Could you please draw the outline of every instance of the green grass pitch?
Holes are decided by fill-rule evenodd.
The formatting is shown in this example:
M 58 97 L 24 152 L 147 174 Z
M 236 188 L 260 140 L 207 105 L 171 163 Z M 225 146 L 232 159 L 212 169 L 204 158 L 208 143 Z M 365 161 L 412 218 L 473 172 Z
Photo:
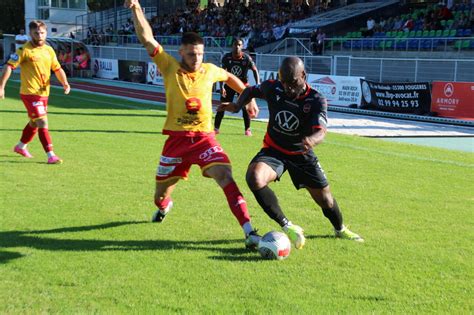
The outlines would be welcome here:
M 75 313 L 163 313 L 310 314 L 333 313 L 417 314 L 422 313 L 473 314 L 474 163 L 473 154 L 329 133 L 324 143 L 315 149 L 327 174 L 347 224 L 367 240 L 364 244 L 334 239 L 331 226 L 305 192 L 294 190 L 288 175 L 273 186 L 289 219 L 305 228 L 308 240 L 304 250 L 292 250 L 289 258 L 280 262 L 262 260 L 257 253 L 245 251 L 242 231 L 229 210 L 223 193 L 213 181 L 202 177 L 198 167 L 192 168 L 189 180 L 180 182 L 174 194 L 175 207 L 163 224 L 149 223 L 153 210 L 154 173 L 165 137 L 161 133 L 165 113 L 155 106 L 73 91 L 68 97 L 56 89 L 52 91 L 49 109 L 50 128 L 56 153 L 65 160 L 62 165 L 47 165 L 45 155 L 37 138 L 28 146 L 35 158 L 27 160 L 11 152 L 28 118 L 18 95 L 18 83 L 11 82 L 6 89 L 7 99 L 0 101 L 0 163 L 1 167 L 0 242 L 0 314 Z M 258 206 L 244 181 L 245 167 L 261 146 L 265 123 L 253 122 L 254 137 L 243 137 L 242 120 L 225 118 L 219 140 L 232 159 L 234 176 L 247 200 L 254 225 L 263 233 L 280 229 Z

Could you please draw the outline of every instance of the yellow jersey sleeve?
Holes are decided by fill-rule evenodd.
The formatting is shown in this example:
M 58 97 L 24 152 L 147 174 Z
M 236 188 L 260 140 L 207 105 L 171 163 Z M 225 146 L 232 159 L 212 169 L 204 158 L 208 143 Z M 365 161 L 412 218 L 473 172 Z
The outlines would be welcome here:
M 24 51 L 23 47 L 21 47 L 16 50 L 15 54 L 10 55 L 10 59 L 7 62 L 7 64 L 11 66 L 14 70 L 15 69 L 19 66 L 22 61 L 22 55 Z
M 153 61 L 157 66 L 163 76 L 166 76 L 167 71 L 169 71 L 173 68 L 169 66 L 172 62 L 177 63 L 176 59 L 172 57 L 172 56 L 165 52 L 161 45 L 158 45 L 155 50 L 151 56 Z
M 57 56 L 55 52 L 52 47 L 48 46 L 48 49 L 51 55 L 51 70 L 55 72 L 62 68 L 57 58 Z

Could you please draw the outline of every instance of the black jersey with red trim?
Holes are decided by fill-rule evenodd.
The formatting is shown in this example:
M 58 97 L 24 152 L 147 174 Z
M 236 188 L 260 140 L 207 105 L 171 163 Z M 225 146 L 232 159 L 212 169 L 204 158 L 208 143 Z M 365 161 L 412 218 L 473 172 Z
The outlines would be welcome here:
M 257 70 L 256 66 L 252 58 L 247 54 L 243 52 L 241 58 L 234 58 L 231 53 L 226 53 L 223 57 L 221 61 L 223 68 L 237 77 L 245 83 L 249 82 L 248 81 L 248 71 L 251 69 Z
M 307 84 L 305 94 L 295 99 L 289 98 L 286 94 L 280 81 L 274 80 L 268 80 L 258 85 L 249 87 L 251 96 L 258 98 L 264 99 L 268 102 L 269 120 L 264 140 L 264 146 L 274 148 L 286 154 L 303 154 L 302 139 L 314 133 L 316 129 L 327 128 L 327 101 L 323 96 Z

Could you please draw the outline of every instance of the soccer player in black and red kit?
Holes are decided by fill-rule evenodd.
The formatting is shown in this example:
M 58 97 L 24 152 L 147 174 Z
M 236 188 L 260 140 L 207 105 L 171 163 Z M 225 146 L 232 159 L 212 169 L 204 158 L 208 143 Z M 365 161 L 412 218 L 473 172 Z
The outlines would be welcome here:
M 315 202 L 322 208 L 323 213 L 331 222 L 335 230 L 336 237 L 362 242 L 364 239 L 343 225 L 342 214 L 336 201 L 333 197 L 325 174 L 312 148 L 322 142 L 327 132 L 327 102 L 325 98 L 306 83 L 306 76 L 303 62 L 297 57 L 287 57 L 283 61 L 279 70 L 279 80 L 268 80 L 259 85 L 248 87 L 243 91 L 236 104 L 222 104 L 219 110 L 237 111 L 254 98 L 267 100 L 269 113 L 269 121 L 263 143 L 263 147 L 250 163 L 246 174 L 247 182 L 257 201 L 267 214 L 271 218 L 279 224 L 288 235 L 295 247 L 299 249 L 306 243 L 302 227 L 292 224 L 284 214 L 273 191 L 268 187 L 269 183 L 280 179 L 285 171 L 289 173 L 294 185 L 297 189 L 306 188 Z
M 248 85 L 248 71 L 252 70 L 256 83 L 259 84 L 260 80 L 257 68 L 252 58 L 247 54 L 242 51 L 243 45 L 243 41 L 239 38 L 235 38 L 232 47 L 232 52 L 224 54 L 221 62 L 223 68 L 237 77 L 246 85 Z M 221 102 L 232 102 L 237 92 L 224 83 L 220 82 L 221 96 Z M 242 116 L 244 121 L 245 133 L 247 137 L 252 135 L 250 128 L 250 118 L 246 110 L 242 111 Z M 214 125 L 216 133 L 219 133 L 219 129 L 225 112 L 221 111 L 216 113 L 215 121 Z

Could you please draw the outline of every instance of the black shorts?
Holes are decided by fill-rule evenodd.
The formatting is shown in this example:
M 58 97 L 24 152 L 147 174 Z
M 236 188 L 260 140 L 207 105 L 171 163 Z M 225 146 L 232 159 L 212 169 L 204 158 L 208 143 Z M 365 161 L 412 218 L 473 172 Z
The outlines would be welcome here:
M 251 163 L 262 162 L 270 166 L 277 174 L 277 179 L 278 181 L 287 169 L 294 185 L 298 189 L 307 187 L 310 188 L 323 188 L 329 185 L 325 174 L 317 158 L 311 150 L 307 154 L 301 155 L 288 155 L 271 148 L 262 148 L 256 156 L 252 159 Z

